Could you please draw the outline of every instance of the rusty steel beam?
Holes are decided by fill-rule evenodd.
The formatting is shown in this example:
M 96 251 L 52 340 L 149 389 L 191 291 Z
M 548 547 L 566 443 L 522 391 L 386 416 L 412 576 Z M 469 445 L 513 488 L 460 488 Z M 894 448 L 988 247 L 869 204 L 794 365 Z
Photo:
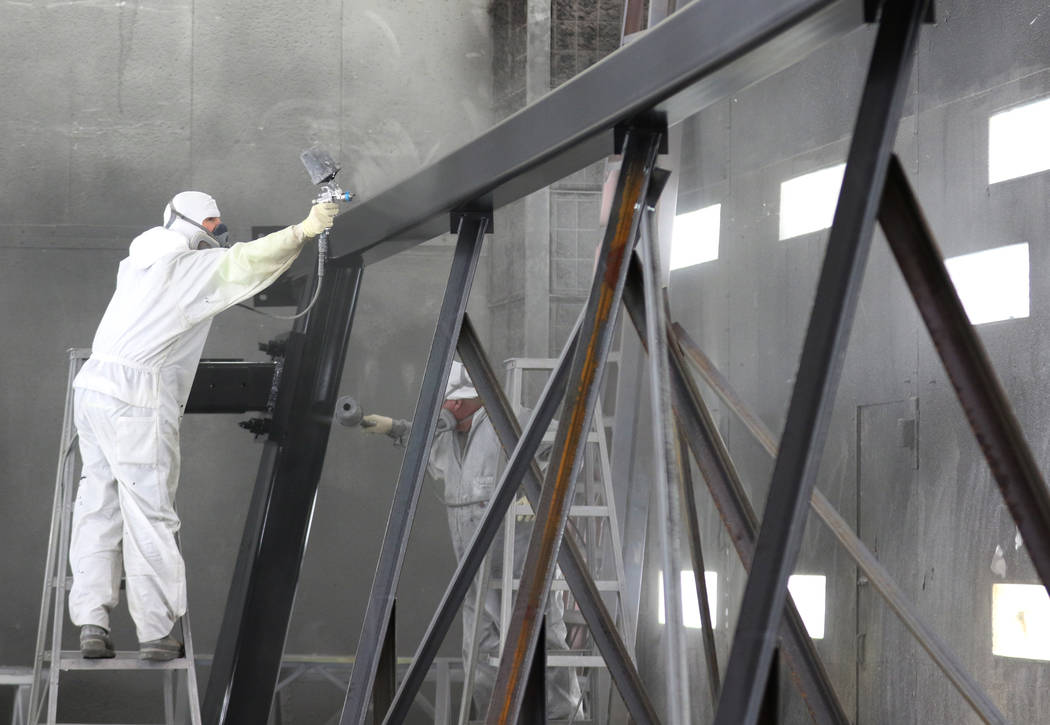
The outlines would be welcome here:
M 568 390 L 527 553 L 520 585 L 486 720 L 491 725 L 498 723 L 516 724 L 521 707 L 527 670 L 536 646 L 542 608 L 539 604 L 546 600 L 554 572 L 556 555 L 564 533 L 576 477 L 582 464 L 581 452 L 600 390 L 600 382 L 611 343 L 631 250 L 638 230 L 640 206 L 645 197 L 663 132 L 633 126 L 627 133 L 623 162 L 613 202 L 613 208 L 602 245 L 571 371 Z
M 969 319 L 948 274 L 936 242 L 899 160 L 895 156 L 891 163 L 879 213 L 879 221 L 967 417 L 1044 587 L 1050 592 L 1050 492 L 981 341 Z

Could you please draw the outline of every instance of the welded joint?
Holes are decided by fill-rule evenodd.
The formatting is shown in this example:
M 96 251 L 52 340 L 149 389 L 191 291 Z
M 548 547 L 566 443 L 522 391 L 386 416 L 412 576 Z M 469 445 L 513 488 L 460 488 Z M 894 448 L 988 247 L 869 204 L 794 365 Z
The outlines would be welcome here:
M 474 220 L 485 220 L 485 234 L 492 234 L 494 230 L 494 216 L 490 200 L 489 202 L 485 203 L 476 202 L 459 209 L 453 210 L 449 213 L 450 226 L 449 231 L 453 234 L 458 234 L 462 223 Z
M 647 111 L 617 125 L 614 128 L 614 153 L 618 155 L 622 154 L 626 138 L 630 131 L 650 131 L 660 135 L 658 154 L 669 154 L 668 137 L 668 126 L 666 113 L 661 111 Z
M 871 24 L 877 23 L 880 17 L 882 8 L 887 0 L 864 0 L 864 22 Z M 936 24 L 936 0 L 930 0 L 923 21 L 926 24 Z

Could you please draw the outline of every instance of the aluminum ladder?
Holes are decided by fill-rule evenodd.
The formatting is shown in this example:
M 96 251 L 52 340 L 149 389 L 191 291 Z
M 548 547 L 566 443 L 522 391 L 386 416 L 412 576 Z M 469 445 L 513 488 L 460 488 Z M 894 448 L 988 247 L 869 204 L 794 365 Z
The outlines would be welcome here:
M 605 418 L 599 400 L 587 440 L 584 462 L 575 490 L 575 500 L 568 514 L 581 536 L 580 545 L 599 591 L 615 598 L 614 616 L 628 646 L 633 647 L 634 638 L 631 632 L 629 618 L 624 616 L 625 573 L 620 528 L 616 512 Z M 522 497 L 512 504 L 504 520 L 504 529 L 501 576 L 493 581 L 487 573 L 492 569 L 487 558 L 479 573 L 479 580 L 500 591 L 500 646 L 502 651 L 512 614 L 514 594 L 520 584 L 515 575 L 515 528 L 519 520 L 534 515 L 531 506 Z M 529 412 L 525 404 L 526 377 L 533 374 L 538 392 L 559 361 L 551 358 L 510 358 L 505 363 L 508 396 L 515 415 L 524 423 Z M 592 674 L 605 668 L 604 659 L 592 645 L 584 649 L 547 655 L 547 667 L 568 667 L 586 670 Z M 586 721 L 606 722 L 605 699 L 592 676 L 588 687 L 583 687 L 585 698 L 590 701 Z M 586 633 L 586 627 L 570 601 L 566 606 L 565 615 L 571 647 L 574 633 Z M 474 636 L 475 650 L 465 668 L 464 702 L 469 692 L 478 638 Z M 552 595 L 562 596 L 569 588 L 557 570 L 551 588 Z M 542 442 L 548 446 L 553 443 L 557 424 L 555 419 Z M 480 620 L 480 607 L 476 607 L 476 627 Z M 583 714 L 578 714 L 574 722 L 584 721 Z M 466 708 L 461 707 L 461 723 Z
M 62 640 L 65 617 L 66 595 L 73 578 L 68 573 L 68 554 L 74 490 L 76 486 L 76 450 L 77 436 L 73 419 L 73 380 L 90 353 L 90 349 L 72 348 L 69 352 L 69 366 L 50 529 L 29 705 L 28 725 L 73 725 L 56 722 L 60 674 L 71 670 L 116 672 L 157 670 L 163 674 L 164 725 L 201 725 L 201 719 L 189 617 L 183 616 L 180 622 L 185 649 L 184 657 L 165 662 L 141 661 L 137 651 L 118 651 L 112 659 L 83 659 L 79 650 L 62 650 Z

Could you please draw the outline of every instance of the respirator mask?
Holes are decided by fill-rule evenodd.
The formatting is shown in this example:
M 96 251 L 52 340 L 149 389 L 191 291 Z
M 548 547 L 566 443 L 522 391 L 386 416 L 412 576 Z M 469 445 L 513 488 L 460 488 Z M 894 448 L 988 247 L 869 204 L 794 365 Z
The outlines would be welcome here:
M 174 200 L 168 205 L 169 217 L 164 227 L 170 229 L 178 218 L 196 229 L 191 238 L 191 247 L 198 249 L 204 249 L 226 247 L 230 246 L 228 227 L 220 222 L 211 233 L 201 224 L 181 213 L 174 205 Z

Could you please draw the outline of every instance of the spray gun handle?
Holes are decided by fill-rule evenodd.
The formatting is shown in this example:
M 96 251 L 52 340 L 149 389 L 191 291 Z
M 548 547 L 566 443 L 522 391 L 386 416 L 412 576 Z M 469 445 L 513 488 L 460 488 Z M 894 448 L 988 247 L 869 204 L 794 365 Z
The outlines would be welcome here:
M 338 202 L 350 202 L 354 197 L 354 193 L 346 191 L 335 185 L 326 185 L 321 188 L 321 193 L 315 198 L 313 203 Z

